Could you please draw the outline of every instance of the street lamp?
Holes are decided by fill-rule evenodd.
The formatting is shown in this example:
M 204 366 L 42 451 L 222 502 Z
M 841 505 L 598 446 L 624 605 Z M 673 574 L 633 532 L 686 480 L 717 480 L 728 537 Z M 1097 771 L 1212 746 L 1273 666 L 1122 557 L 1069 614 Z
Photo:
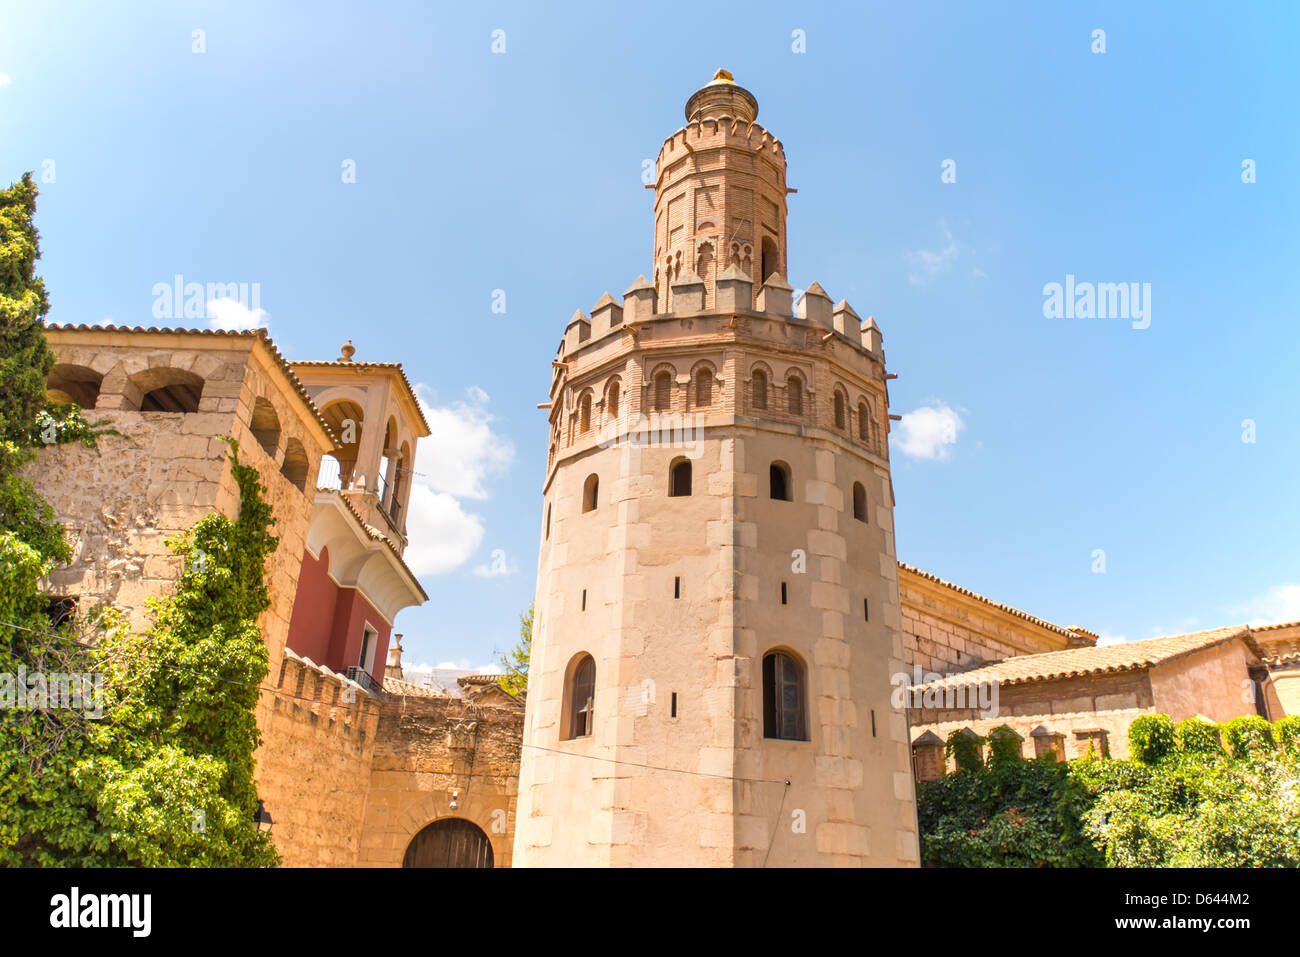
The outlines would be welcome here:
M 271 816 L 264 806 L 263 800 L 259 799 L 257 809 L 254 815 L 254 820 L 259 833 L 264 831 L 269 833 L 273 825 L 273 821 Z

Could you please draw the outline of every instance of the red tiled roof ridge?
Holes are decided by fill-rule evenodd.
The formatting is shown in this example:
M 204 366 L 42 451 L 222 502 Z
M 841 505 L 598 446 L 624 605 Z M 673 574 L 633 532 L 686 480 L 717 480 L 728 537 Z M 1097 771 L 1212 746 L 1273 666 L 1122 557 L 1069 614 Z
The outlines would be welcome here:
M 928 685 L 933 686 L 964 684 L 986 681 L 1009 685 L 1146 669 L 1237 638 L 1244 639 L 1253 653 L 1262 658 L 1262 651 L 1252 637 L 1249 626 L 1242 624 L 1129 642 L 1074 648 L 1008 658 L 1000 662 L 946 675 Z

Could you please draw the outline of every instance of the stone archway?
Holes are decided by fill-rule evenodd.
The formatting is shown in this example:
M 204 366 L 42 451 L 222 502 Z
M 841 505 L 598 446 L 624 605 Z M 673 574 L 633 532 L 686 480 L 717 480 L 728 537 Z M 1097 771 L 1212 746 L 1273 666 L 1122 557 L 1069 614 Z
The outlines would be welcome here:
M 430 823 L 418 832 L 407 847 L 402 863 L 403 868 L 431 867 L 438 868 L 490 868 L 494 866 L 494 856 L 490 841 L 485 832 L 471 821 L 460 818 L 446 818 Z

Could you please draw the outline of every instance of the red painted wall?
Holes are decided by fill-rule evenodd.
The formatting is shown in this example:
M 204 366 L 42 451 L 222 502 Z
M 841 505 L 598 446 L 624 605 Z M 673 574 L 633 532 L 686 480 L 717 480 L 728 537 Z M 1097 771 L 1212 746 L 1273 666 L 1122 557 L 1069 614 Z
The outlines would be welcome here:
M 381 685 L 392 628 L 356 588 L 340 588 L 329 576 L 329 554 L 326 546 L 318 560 L 305 551 L 289 627 L 288 647 L 298 654 L 340 673 L 359 662 L 365 624 L 370 624 L 378 633 L 377 645 L 370 673 Z

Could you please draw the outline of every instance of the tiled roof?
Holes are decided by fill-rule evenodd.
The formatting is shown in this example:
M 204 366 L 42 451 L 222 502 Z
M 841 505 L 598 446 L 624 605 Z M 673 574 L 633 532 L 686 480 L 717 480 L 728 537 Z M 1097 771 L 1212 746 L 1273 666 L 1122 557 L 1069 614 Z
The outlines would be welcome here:
M 72 332 L 113 332 L 117 333 L 183 335 L 224 338 L 259 339 L 264 343 L 294 388 L 307 405 L 331 442 L 335 443 L 337 438 L 287 361 L 279 351 L 265 329 L 238 330 L 205 329 L 103 325 L 45 323 L 45 329 Z
M 1277 630 L 1288 629 L 1292 629 L 1300 627 L 1300 620 L 1266 625 L 1252 626 L 1252 631 L 1256 633 L 1263 633 Z
M 401 363 L 393 362 L 359 362 L 351 360 L 344 361 L 338 360 L 329 361 L 323 360 L 307 360 L 305 361 L 294 361 L 292 365 L 298 367 L 351 369 L 371 369 L 396 371 L 400 377 L 413 404 L 417 414 L 427 433 L 432 433 L 429 424 L 425 418 L 418 399 Z
M 1259 655 L 1260 650 L 1247 625 L 1236 625 L 1216 629 L 1144 640 L 1013 657 L 998 663 L 967 671 L 950 674 L 932 685 L 962 685 L 983 682 L 1011 685 L 1091 675 L 1143 670 L 1236 638 L 1243 639 L 1254 654 Z
M 1091 639 L 1095 643 L 1098 636 L 1078 626 L 1063 627 L 982 595 L 903 562 L 899 560 L 898 565 L 900 569 L 937 584 L 1004 612 L 1032 623 L 1066 637 Z
M 383 683 L 384 691 L 393 694 L 414 697 L 432 697 L 445 698 L 451 696 L 441 689 L 413 683 L 390 677 L 385 677 Z

